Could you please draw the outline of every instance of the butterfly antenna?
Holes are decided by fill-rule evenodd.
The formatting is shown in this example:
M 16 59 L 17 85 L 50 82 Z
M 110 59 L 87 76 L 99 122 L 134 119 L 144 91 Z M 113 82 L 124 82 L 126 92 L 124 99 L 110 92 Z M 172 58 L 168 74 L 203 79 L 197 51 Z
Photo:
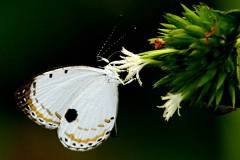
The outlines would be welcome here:
M 124 15 L 119 15 L 117 22 L 113 27 L 110 33 L 106 39 L 103 43 L 97 54 L 97 61 L 104 61 L 102 57 L 102 54 L 103 56 L 106 52 L 104 50 L 109 43 L 113 36 L 116 31 L 116 30 L 118 27 L 120 23 L 123 16 Z
M 136 26 L 132 27 L 131 26 L 130 30 L 129 30 L 121 36 L 113 43 L 107 48 L 105 49 L 104 53 L 108 53 L 108 51 L 112 49 L 112 48 L 118 44 L 119 44 L 120 40 L 121 41 L 125 38 L 126 38 L 129 32 L 134 31 L 136 30 Z M 119 53 L 119 51 L 115 51 L 117 52 L 113 52 L 110 56 L 109 55 L 107 59 L 109 59 L 114 55 L 118 53 Z

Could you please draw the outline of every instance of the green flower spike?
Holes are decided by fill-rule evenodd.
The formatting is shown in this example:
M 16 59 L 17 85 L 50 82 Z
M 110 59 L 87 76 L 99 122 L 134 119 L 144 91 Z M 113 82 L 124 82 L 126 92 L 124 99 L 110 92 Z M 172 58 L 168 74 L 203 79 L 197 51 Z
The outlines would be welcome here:
M 240 10 L 222 11 L 212 9 L 203 3 L 191 10 L 182 4 L 184 11 L 183 16 L 179 16 L 167 13 L 165 16 L 167 23 L 161 23 L 162 28 L 158 29 L 159 36 L 155 38 L 149 39 L 150 43 L 156 43 L 155 48 L 161 48 L 159 49 L 138 54 L 138 59 L 142 61 L 141 68 L 147 64 L 154 66 L 161 70 L 160 79 L 154 84 L 154 88 L 161 88 L 169 91 L 167 95 L 164 99 L 168 99 L 164 105 L 158 108 L 165 108 L 163 117 L 167 120 L 172 116 L 175 111 L 180 109 L 180 103 L 183 102 L 182 107 L 187 106 L 200 106 L 209 107 L 220 114 L 234 110 L 239 104 L 240 74 L 240 37 L 239 32 L 240 14 Z M 125 67 L 125 71 L 130 74 L 129 70 Z M 140 69 L 136 71 L 139 73 Z

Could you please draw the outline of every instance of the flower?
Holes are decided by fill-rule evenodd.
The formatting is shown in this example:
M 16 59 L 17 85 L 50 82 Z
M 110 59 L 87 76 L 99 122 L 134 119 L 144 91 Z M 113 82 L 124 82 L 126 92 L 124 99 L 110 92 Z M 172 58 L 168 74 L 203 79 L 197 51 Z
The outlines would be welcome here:
M 138 55 L 134 54 L 131 52 L 127 50 L 123 47 L 121 51 L 124 55 L 125 56 L 119 56 L 123 59 L 122 60 L 114 61 L 110 62 L 109 64 L 114 71 L 118 73 L 123 72 L 127 72 L 127 75 L 124 80 L 123 80 L 125 84 L 128 83 L 129 83 L 136 79 L 139 83 L 141 86 L 142 84 L 142 83 L 140 79 L 139 73 L 142 68 L 149 63 Z
M 162 96 L 162 100 L 168 100 L 165 104 L 161 106 L 156 106 L 159 108 L 165 108 L 163 115 L 163 116 L 167 122 L 170 119 L 176 111 L 176 110 L 178 111 L 178 115 L 181 116 L 179 110 L 181 108 L 180 104 L 183 98 L 181 94 L 175 94 L 169 93 L 165 96 Z
M 152 38 L 147 41 L 151 42 L 149 43 L 153 45 L 154 49 L 159 49 L 163 48 L 166 44 L 166 42 L 161 38 Z

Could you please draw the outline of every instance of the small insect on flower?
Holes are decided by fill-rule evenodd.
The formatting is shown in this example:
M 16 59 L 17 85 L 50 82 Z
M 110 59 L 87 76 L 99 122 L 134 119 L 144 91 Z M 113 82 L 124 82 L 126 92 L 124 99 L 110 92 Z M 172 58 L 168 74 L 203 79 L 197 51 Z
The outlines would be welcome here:
M 181 107 L 180 104 L 183 98 L 181 94 L 175 94 L 169 93 L 165 96 L 162 96 L 162 100 L 167 100 L 167 101 L 164 105 L 160 106 L 156 106 L 159 108 L 165 108 L 163 115 L 163 116 L 167 122 L 170 118 L 171 118 L 176 111 L 177 111 L 179 116 L 181 116 L 179 111 Z
M 139 73 L 144 66 L 148 64 L 148 62 L 143 59 L 138 55 L 134 54 L 131 52 L 127 50 L 123 47 L 121 51 L 121 54 L 122 52 L 124 56 L 119 56 L 123 59 L 122 60 L 114 61 L 110 62 L 109 64 L 114 71 L 118 73 L 125 72 L 127 72 L 127 75 L 124 80 L 125 83 L 129 83 L 136 79 L 139 83 L 141 86 L 142 84 L 142 83 L 140 79 Z

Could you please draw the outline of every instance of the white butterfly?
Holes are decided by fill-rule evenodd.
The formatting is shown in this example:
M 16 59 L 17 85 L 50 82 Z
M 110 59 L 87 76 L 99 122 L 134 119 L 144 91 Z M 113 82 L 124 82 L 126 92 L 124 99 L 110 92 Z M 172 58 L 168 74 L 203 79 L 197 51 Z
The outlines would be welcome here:
M 58 129 L 58 136 L 62 144 L 69 149 L 77 151 L 86 151 L 94 148 L 100 144 L 109 137 L 110 133 L 114 127 L 117 113 L 118 95 L 118 85 L 122 82 L 115 72 L 106 67 L 103 69 L 84 66 L 72 66 L 70 67 L 65 67 L 46 72 L 34 78 L 30 84 L 25 86 L 23 90 L 17 92 L 18 104 L 21 108 L 28 116 L 31 119 L 38 124 L 48 129 Z

